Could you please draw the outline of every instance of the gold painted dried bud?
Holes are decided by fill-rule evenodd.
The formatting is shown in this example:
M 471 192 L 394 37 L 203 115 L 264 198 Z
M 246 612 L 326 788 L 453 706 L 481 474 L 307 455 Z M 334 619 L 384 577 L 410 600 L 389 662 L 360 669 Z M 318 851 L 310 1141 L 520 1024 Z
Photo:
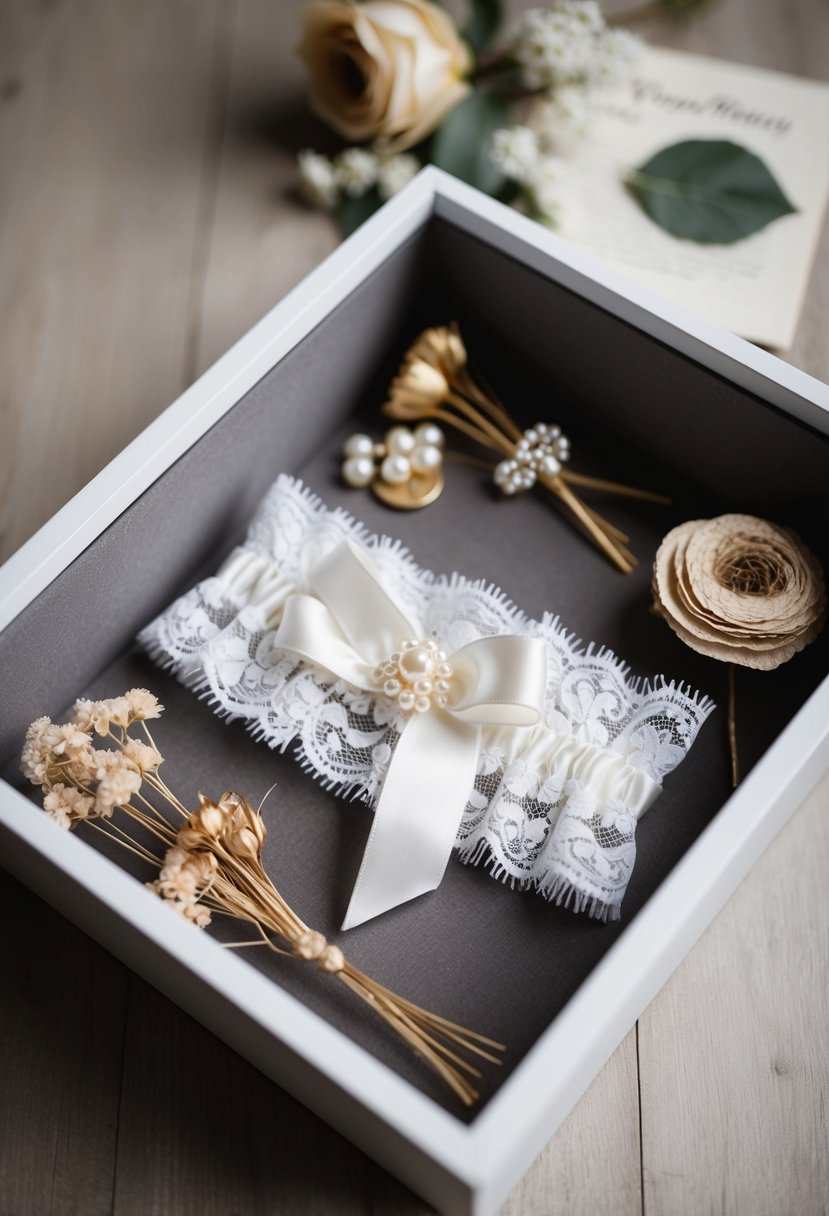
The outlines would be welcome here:
M 256 859 L 259 855 L 260 846 L 256 835 L 248 827 L 244 827 L 230 836 L 227 842 L 227 846 L 230 852 L 242 858 Z
M 205 834 L 211 838 L 218 839 L 226 828 L 226 816 L 218 806 L 204 805 L 194 818 Z

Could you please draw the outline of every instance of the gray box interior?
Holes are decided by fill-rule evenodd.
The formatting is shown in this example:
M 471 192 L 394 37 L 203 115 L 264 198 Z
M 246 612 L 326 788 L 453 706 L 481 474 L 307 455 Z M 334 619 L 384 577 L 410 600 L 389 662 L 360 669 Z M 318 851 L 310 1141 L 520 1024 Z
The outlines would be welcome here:
M 423 567 L 493 580 L 533 617 L 550 609 L 584 640 L 609 645 L 640 675 L 663 673 L 725 702 L 726 668 L 687 650 L 648 609 L 651 560 L 662 535 L 678 521 L 733 510 L 766 515 L 798 529 L 826 565 L 829 554 L 819 511 L 829 480 L 829 445 L 824 437 L 626 323 L 441 220 L 433 220 L 356 290 L 130 507 L 0 635 L 0 770 L 21 789 L 17 758 L 27 723 L 44 712 L 59 720 L 76 696 L 110 696 L 138 683 L 155 689 L 168 709 L 157 731 L 168 783 L 186 800 L 232 786 L 257 799 L 276 781 L 279 786 L 267 803 L 266 863 L 275 882 L 306 921 L 342 944 L 353 962 L 407 997 L 510 1045 L 504 1069 L 488 1069 L 478 1110 L 464 1115 L 425 1069 L 342 989 L 300 964 L 251 951 L 247 959 L 461 1119 L 473 1119 L 723 804 L 730 790 L 723 710 L 718 709 L 638 830 L 638 857 L 619 924 L 603 925 L 502 885 L 484 870 L 451 861 L 440 890 L 343 936 L 337 934 L 370 825 L 370 811 L 320 789 L 293 760 L 252 741 L 241 723 L 227 725 L 137 651 L 132 641 L 142 625 L 217 564 L 242 534 L 258 499 L 279 472 L 296 473 L 331 506 L 342 505 L 375 530 L 401 537 Z M 615 572 L 556 507 L 536 493 L 501 502 L 480 469 L 451 463 L 442 497 L 425 512 L 393 514 L 366 492 L 349 491 L 339 482 L 339 456 L 345 436 L 357 428 L 381 432 L 384 389 L 410 339 L 424 326 L 458 319 L 473 358 L 521 421 L 558 420 L 572 438 L 575 468 L 673 494 L 671 508 L 596 499 L 596 505 L 627 533 L 642 564 L 627 578 Z M 806 652 L 774 673 L 737 672 L 738 730 L 744 772 L 759 759 L 827 670 L 828 634 Z

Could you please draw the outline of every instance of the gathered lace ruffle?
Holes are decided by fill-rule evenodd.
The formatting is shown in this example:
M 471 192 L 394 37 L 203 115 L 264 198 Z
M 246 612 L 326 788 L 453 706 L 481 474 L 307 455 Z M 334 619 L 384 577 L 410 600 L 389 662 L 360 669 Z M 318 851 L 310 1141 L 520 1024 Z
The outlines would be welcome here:
M 714 704 L 675 682 L 635 680 L 612 651 L 583 646 L 549 614 L 534 622 L 492 584 L 422 571 L 399 542 L 372 534 L 341 509 L 330 510 L 297 480 L 282 475 L 271 488 L 254 516 L 245 544 L 232 553 L 216 576 L 202 581 L 142 631 L 139 640 L 152 657 L 207 699 L 221 715 L 243 719 L 255 737 L 282 751 L 293 747 L 305 768 L 330 789 L 374 805 L 404 720 L 396 703 L 357 690 L 272 645 L 284 603 L 291 594 L 308 591 L 309 571 L 344 538 L 366 547 L 390 595 L 451 653 L 476 638 L 507 634 L 543 638 L 547 651 L 547 688 L 544 721 L 531 729 L 484 728 L 478 771 L 455 842 L 461 861 L 487 864 L 492 874 L 519 887 L 534 886 L 546 897 L 602 919 L 616 919 L 634 861 L 636 821 L 653 800 L 665 775 L 681 761 Z

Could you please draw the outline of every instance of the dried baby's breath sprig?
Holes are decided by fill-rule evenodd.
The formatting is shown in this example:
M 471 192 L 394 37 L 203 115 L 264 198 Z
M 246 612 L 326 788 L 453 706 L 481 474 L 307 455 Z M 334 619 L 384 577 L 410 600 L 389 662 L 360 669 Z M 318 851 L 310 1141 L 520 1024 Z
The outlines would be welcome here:
M 740 514 L 726 514 L 712 519 L 687 521 L 671 530 L 661 542 L 654 564 L 653 591 L 655 608 L 681 640 L 698 652 L 729 664 L 729 702 L 728 723 L 733 785 L 738 785 L 735 714 L 734 665 L 769 671 L 786 662 L 818 636 L 826 619 L 826 592 L 821 567 L 813 553 L 794 531 L 758 517 Z
M 478 1095 L 468 1078 L 482 1075 L 467 1057 L 472 1055 L 499 1065 L 504 1046 L 438 1016 L 394 994 L 348 962 L 339 947 L 305 924 L 281 896 L 263 867 L 262 852 L 266 831 L 261 813 L 243 795 L 226 791 L 218 802 L 199 794 L 199 808 L 191 814 L 158 774 L 163 759 L 145 723 L 161 714 L 163 708 L 148 690 L 135 689 L 109 701 L 77 701 L 71 722 L 59 726 L 44 716 L 30 724 L 20 761 L 26 778 L 42 788 L 44 809 L 59 826 L 70 830 L 85 821 L 158 870 L 158 877 L 146 885 L 174 911 L 199 928 L 206 928 L 216 913 L 252 924 L 257 932 L 254 940 L 228 943 L 229 948 L 261 946 L 275 953 L 315 963 L 319 971 L 339 979 L 378 1014 L 435 1071 L 465 1105 L 473 1104 Z M 137 836 L 112 817 L 116 808 L 141 830 Z M 179 819 L 177 827 L 157 808 L 154 799 L 166 803 Z M 95 735 L 110 743 L 111 747 L 95 747 Z M 132 727 L 140 728 L 143 739 L 128 734 Z
M 558 427 L 542 423 L 523 432 L 488 385 L 470 371 L 466 348 L 456 324 L 445 327 L 432 327 L 422 332 L 410 348 L 391 386 L 383 411 L 389 416 L 404 422 L 433 421 L 448 425 L 499 456 L 495 472 L 495 481 L 507 495 L 531 488 L 537 481 L 557 497 L 586 530 L 595 544 L 624 574 L 632 571 L 638 561 L 626 546 L 629 538 L 585 503 L 572 487 L 577 486 L 652 502 L 667 504 L 670 499 L 644 490 L 579 474 L 562 467 L 569 458 L 569 443 Z

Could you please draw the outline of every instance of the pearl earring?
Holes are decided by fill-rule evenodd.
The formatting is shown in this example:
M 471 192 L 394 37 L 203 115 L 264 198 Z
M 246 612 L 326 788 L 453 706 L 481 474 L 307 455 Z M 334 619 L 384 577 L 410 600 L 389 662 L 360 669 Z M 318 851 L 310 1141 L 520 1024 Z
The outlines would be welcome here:
M 413 430 L 404 426 L 395 426 L 387 432 L 382 443 L 375 443 L 368 434 L 356 433 L 346 441 L 343 453 L 342 476 L 347 485 L 356 488 L 371 487 L 376 496 L 387 505 L 400 509 L 417 509 L 428 505 L 438 497 L 444 486 L 443 465 L 444 436 L 440 428 L 433 423 L 423 423 Z

